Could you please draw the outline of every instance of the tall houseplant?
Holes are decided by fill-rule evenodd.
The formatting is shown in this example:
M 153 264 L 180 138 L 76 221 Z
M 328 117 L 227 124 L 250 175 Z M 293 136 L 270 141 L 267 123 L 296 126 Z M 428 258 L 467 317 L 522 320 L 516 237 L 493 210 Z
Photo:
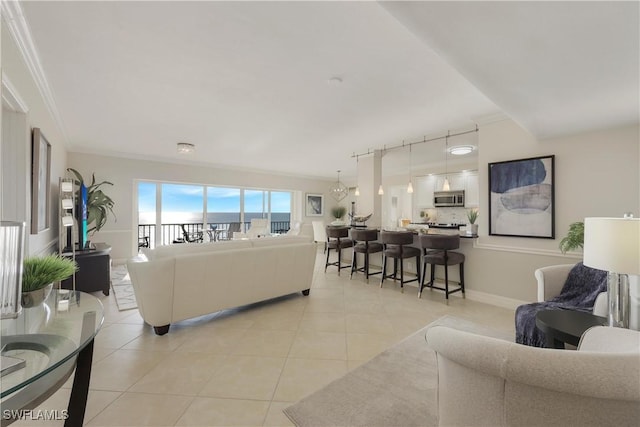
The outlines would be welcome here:
M 106 224 L 109 213 L 113 216 L 115 221 L 115 215 L 113 211 L 114 203 L 112 199 L 104 193 L 100 187 L 104 185 L 109 185 L 113 186 L 113 183 L 106 181 L 96 183 L 95 174 L 92 174 L 91 184 L 87 185 L 82 176 L 78 171 L 72 168 L 66 169 L 75 175 L 78 186 L 82 183 L 87 187 L 87 220 L 88 232 L 92 234 L 101 229 Z

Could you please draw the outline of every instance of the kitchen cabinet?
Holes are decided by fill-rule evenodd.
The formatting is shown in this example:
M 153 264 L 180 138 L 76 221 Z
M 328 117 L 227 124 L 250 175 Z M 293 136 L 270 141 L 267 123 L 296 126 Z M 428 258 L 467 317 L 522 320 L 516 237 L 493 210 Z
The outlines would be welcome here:
M 477 172 L 467 172 L 465 178 L 465 207 L 471 208 L 475 208 L 479 206 L 479 181 Z
M 430 175 L 432 176 L 424 176 L 415 178 L 416 184 L 416 204 L 418 208 L 433 208 L 433 199 L 436 180 L 436 176 Z
M 451 173 L 444 175 L 437 175 L 435 185 L 435 191 L 442 191 L 445 179 L 448 178 L 450 187 L 450 190 L 465 190 L 465 181 L 463 173 Z

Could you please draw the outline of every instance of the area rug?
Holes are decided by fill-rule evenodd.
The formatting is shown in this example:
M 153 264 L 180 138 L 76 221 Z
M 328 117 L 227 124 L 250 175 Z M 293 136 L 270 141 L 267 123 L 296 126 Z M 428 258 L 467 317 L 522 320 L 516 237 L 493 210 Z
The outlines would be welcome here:
M 437 425 L 436 391 L 437 387 L 437 369 L 435 353 L 429 349 L 425 341 L 425 333 L 428 328 L 437 325 L 446 325 L 454 328 L 511 340 L 513 337 L 463 319 L 445 315 L 364 364 L 284 410 L 289 419 L 298 427 L 359 426 L 377 427 L 396 426 L 408 427 L 413 426 L 427 427 Z
M 111 277 L 112 287 L 118 308 L 121 311 L 135 309 L 137 308 L 137 304 L 129 275 L 125 265 L 112 266 Z

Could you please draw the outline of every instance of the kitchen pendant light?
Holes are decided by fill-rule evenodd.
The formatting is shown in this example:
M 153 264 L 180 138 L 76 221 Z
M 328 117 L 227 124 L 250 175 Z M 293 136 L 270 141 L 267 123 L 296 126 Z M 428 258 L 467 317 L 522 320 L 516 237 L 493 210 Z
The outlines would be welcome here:
M 357 161 L 356 170 L 356 186 L 354 194 L 356 197 L 360 196 L 359 185 L 358 186 L 359 178 L 359 159 L 357 155 L 356 158 L 356 163 Z
M 348 194 L 348 189 L 340 180 L 340 170 L 337 170 L 338 177 L 336 182 L 331 186 L 329 190 L 332 197 L 338 202 L 344 199 Z
M 442 189 L 444 191 L 450 191 L 450 184 L 448 178 L 448 135 L 449 137 L 448 133 L 446 137 L 445 135 L 445 177 Z
M 407 193 L 412 194 L 414 190 L 413 189 L 411 175 L 411 163 L 412 157 L 411 153 L 412 149 L 411 144 L 409 144 L 409 182 L 407 188 Z
M 384 195 L 384 192 L 382 184 L 380 184 L 378 191 L 378 195 Z

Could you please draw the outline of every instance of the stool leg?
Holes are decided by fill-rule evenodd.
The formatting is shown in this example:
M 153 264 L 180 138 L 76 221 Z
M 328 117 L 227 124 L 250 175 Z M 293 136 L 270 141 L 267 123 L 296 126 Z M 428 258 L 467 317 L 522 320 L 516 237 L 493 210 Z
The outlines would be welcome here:
M 463 296 L 465 292 L 464 277 L 464 262 L 460 263 L 460 285 Z
M 429 287 L 433 288 L 435 277 L 435 270 L 436 264 L 431 264 L 431 268 L 430 277 Z
M 341 255 L 342 249 L 340 245 L 339 245 L 337 250 L 338 252 L 338 264 L 337 262 L 338 270 L 338 276 L 340 276 L 341 268 L 342 265 L 341 260 Z
M 326 273 L 329 262 L 330 250 L 328 247 L 326 250 L 326 258 L 325 269 L 325 273 Z
M 421 282 L 420 261 L 420 256 L 417 256 L 416 259 L 416 267 L 417 283 L 419 283 Z
M 398 260 L 400 265 L 400 282 L 401 290 L 403 293 L 404 289 L 403 287 L 404 281 L 404 269 L 403 267 L 404 263 L 402 258 L 401 258 Z
M 386 279 L 387 257 L 387 256 L 383 254 L 383 259 L 382 264 L 383 262 L 382 271 L 380 285 L 381 289 L 383 284 L 385 277 Z
M 366 282 L 369 283 L 369 253 L 367 250 L 364 255 L 364 266 L 365 272 Z
M 353 251 L 351 267 L 350 280 L 352 279 L 355 270 L 356 271 L 357 269 L 357 258 L 356 253 L 357 252 Z
M 445 292 L 446 298 L 448 301 L 449 296 L 449 292 L 448 275 L 448 266 L 445 262 L 444 269 L 445 267 Z

